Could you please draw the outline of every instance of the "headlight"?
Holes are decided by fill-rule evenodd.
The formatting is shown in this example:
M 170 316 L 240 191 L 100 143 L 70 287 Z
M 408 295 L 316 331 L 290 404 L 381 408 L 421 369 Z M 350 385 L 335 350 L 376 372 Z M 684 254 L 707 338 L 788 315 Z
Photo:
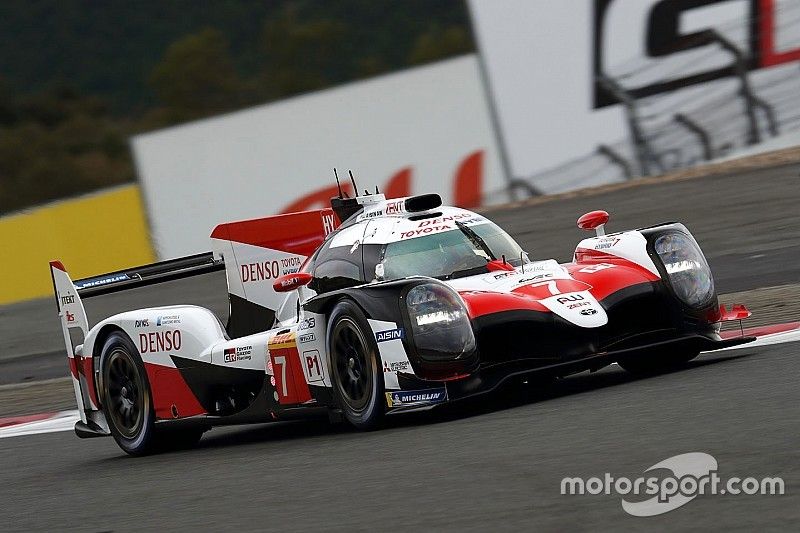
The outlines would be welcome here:
M 702 252 L 692 237 L 680 232 L 674 232 L 662 235 L 657 238 L 654 245 L 655 250 L 663 263 L 674 291 L 678 298 L 688 305 L 694 307 L 700 307 L 708 302 L 714 293 L 714 282 L 710 269 Z
M 413 287 L 406 296 L 406 302 L 416 347 L 424 359 L 453 360 L 475 351 L 475 340 L 471 324 L 465 308 L 460 298 L 454 291 L 442 284 L 436 283 L 425 283 Z

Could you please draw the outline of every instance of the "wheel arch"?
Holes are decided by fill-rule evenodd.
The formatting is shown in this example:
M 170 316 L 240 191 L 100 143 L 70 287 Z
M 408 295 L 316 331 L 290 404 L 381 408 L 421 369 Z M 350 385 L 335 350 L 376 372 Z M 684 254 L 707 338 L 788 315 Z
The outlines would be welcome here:
M 337 294 L 332 296 L 329 298 L 325 298 L 316 312 L 323 314 L 327 317 L 329 317 L 333 310 L 339 303 L 347 301 L 357 305 L 366 316 L 369 317 L 369 313 L 359 301 L 360 300 L 349 294 Z
M 93 357 L 100 357 L 103 346 L 110 335 L 116 331 L 123 333 L 133 342 L 129 335 L 117 324 L 105 324 L 98 332 L 96 336 L 93 348 Z
M 337 303 L 348 298 L 361 308 L 367 318 L 381 320 L 389 320 L 402 323 L 403 319 L 403 314 L 400 302 L 400 295 L 407 286 L 420 283 L 425 278 L 409 278 L 400 280 L 363 285 L 316 295 L 303 304 L 304 308 L 310 311 L 328 316 Z
M 113 323 L 109 323 L 102 326 L 95 336 L 94 343 L 92 349 L 92 371 L 95 375 L 94 384 L 96 397 L 98 401 L 98 407 L 102 408 L 104 399 L 101 393 L 103 389 L 101 366 L 100 366 L 103 348 L 108 338 L 115 332 L 119 332 L 130 340 L 133 346 L 136 345 L 123 328 Z

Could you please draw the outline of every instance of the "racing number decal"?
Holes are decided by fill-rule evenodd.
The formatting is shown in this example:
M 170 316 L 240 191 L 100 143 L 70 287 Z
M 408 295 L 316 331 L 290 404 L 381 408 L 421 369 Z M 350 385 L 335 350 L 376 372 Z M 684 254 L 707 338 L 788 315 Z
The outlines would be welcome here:
M 296 342 L 296 336 L 293 332 L 276 336 L 268 343 L 269 356 L 273 370 L 273 374 L 271 382 L 275 389 L 275 400 L 282 405 L 300 404 L 312 400 L 304 374 L 301 361 Z
M 577 280 L 556 278 L 558 279 L 541 279 L 521 280 L 521 285 L 513 290 L 516 292 L 522 292 L 540 299 L 545 299 L 554 296 L 588 290 L 592 288 L 589 284 Z
M 282 390 L 282 396 L 287 398 L 288 394 L 286 378 L 286 356 L 275 356 L 273 368 L 279 367 L 280 373 L 280 379 L 276 378 L 276 389 L 278 385 L 277 381 L 280 381 L 280 390 Z
M 558 288 L 557 284 L 555 280 L 546 280 L 544 281 L 540 281 L 530 284 L 531 287 L 537 287 L 546 286 L 549 291 L 551 296 L 561 294 L 561 292 Z

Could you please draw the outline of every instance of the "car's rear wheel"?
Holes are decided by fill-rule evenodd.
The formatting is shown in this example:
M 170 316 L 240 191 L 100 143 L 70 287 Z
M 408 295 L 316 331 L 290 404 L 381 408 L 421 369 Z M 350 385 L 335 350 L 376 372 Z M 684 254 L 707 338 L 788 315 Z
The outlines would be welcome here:
M 699 351 L 689 351 L 659 350 L 648 352 L 639 353 L 620 359 L 618 362 L 619 366 L 630 373 L 637 374 L 649 374 L 668 371 L 680 368 L 699 355 Z
M 123 332 L 114 332 L 109 335 L 104 344 L 100 358 L 103 408 L 112 436 L 123 451 L 132 455 L 142 455 L 153 451 L 155 438 L 155 417 L 147 378 L 143 363 L 135 347 L 128 337 Z
M 384 388 L 377 344 L 364 314 L 358 306 L 352 302 L 346 300 L 338 303 L 330 316 L 328 342 L 334 395 L 345 419 L 358 429 L 368 430 L 377 427 L 381 422 L 385 413 L 385 405 L 383 399 Z
M 131 455 L 138 456 L 165 450 L 183 448 L 196 444 L 201 437 L 205 427 L 191 427 L 178 429 L 156 427 L 151 390 L 143 362 L 131 340 L 122 332 L 112 332 L 106 340 L 101 353 L 100 364 L 102 391 L 101 398 L 106 418 L 113 437 L 122 450 Z

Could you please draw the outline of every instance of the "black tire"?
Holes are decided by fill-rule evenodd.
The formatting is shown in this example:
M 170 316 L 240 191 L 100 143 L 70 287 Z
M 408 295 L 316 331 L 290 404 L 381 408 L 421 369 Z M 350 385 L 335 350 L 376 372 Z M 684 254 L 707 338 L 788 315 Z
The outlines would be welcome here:
M 131 455 L 144 455 L 155 450 L 155 413 L 153 407 L 149 384 L 144 366 L 136 348 L 128 336 L 121 332 L 112 332 L 104 343 L 100 359 L 101 389 L 101 400 L 106 418 L 113 437 L 122 450 Z
M 101 389 L 101 402 L 112 436 L 122 450 L 131 455 L 138 456 L 164 451 L 184 448 L 192 446 L 198 442 L 205 428 L 201 427 L 170 428 L 156 426 L 150 384 L 141 358 L 135 346 L 128 336 L 122 332 L 117 331 L 110 334 L 104 343 L 100 359 Z
M 379 427 L 385 414 L 384 383 L 377 344 L 364 314 L 358 306 L 349 300 L 343 300 L 335 306 L 330 316 L 327 342 L 330 356 L 330 371 L 334 396 L 344 418 L 357 429 L 368 430 Z
M 618 363 L 623 369 L 633 374 L 642 375 L 653 374 L 678 369 L 699 355 L 699 351 L 689 351 L 660 350 L 653 352 L 654 351 L 640 353 L 620 359 Z

